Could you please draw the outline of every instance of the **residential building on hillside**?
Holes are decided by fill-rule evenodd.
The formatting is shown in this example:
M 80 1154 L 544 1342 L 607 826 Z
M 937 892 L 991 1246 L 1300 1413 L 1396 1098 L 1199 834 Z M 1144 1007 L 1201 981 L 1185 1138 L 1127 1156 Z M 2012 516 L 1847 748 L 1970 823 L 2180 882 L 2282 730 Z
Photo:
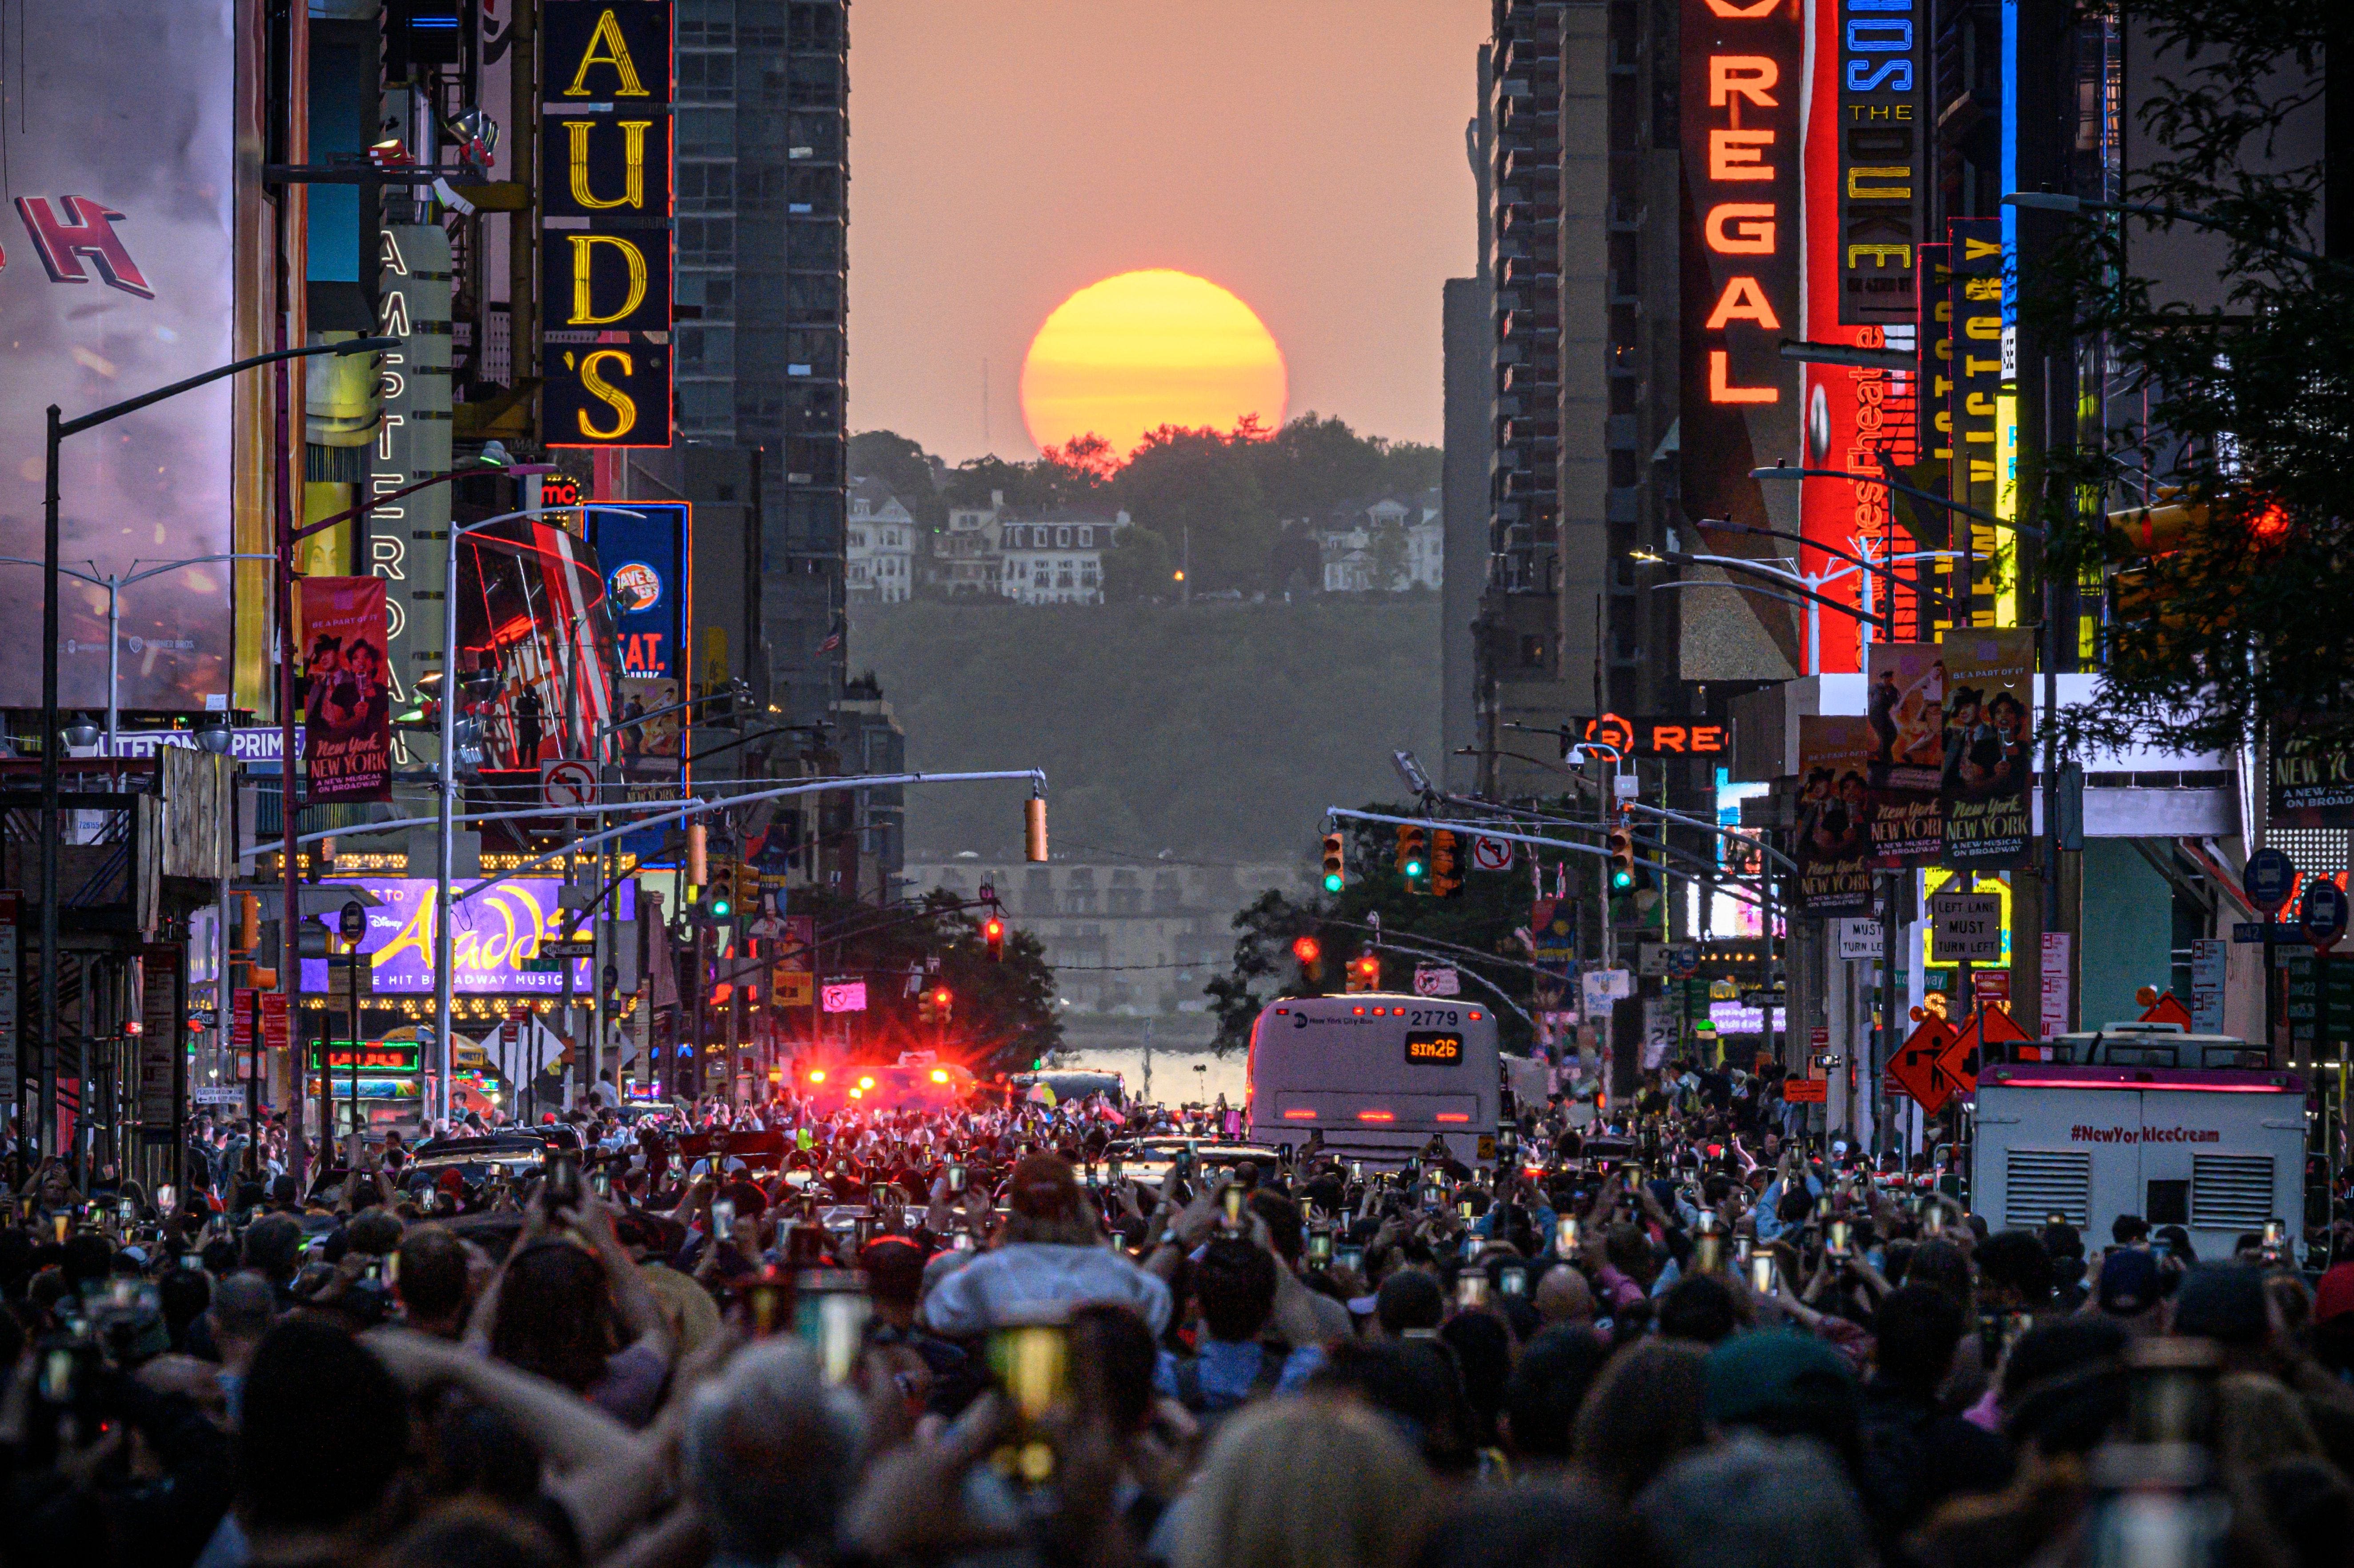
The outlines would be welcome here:
M 1130 521 L 1128 512 L 1063 511 L 1031 516 L 1008 509 L 1002 492 L 992 492 L 989 506 L 950 508 L 947 531 L 934 535 L 927 580 L 938 590 L 954 598 L 997 594 L 1025 604 L 1101 604 L 1104 556 Z
M 901 603 L 911 598 L 917 527 L 914 519 L 885 483 L 869 477 L 851 481 L 846 543 L 847 598 L 853 603 Z
M 993 888 L 1013 931 L 1036 937 L 1055 970 L 1066 1047 L 1136 1044 L 1150 1020 L 1155 1043 L 1173 1047 L 1206 1044 L 1215 1033 L 1203 988 L 1232 966 L 1234 915 L 1270 887 L 1297 896 L 1306 889 L 1302 866 L 1275 862 L 1228 866 L 1165 862 L 1009 863 L 960 856 L 953 861 L 908 863 L 902 883 L 909 898 L 936 888 L 972 899 L 984 884 Z
M 1443 533 L 1439 491 L 1434 489 L 1414 502 L 1393 496 L 1367 503 L 1351 503 L 1336 508 L 1330 520 L 1314 530 L 1321 567 L 1321 587 L 1327 592 L 1403 591 L 1416 587 L 1437 590 L 1444 582 Z

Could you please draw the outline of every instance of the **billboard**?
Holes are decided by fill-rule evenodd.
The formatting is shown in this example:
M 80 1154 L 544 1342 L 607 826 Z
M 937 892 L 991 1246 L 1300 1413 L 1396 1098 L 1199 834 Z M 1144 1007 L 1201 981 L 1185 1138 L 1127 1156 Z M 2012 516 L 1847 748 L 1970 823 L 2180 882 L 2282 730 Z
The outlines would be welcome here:
M 568 959 L 546 971 L 527 969 L 544 941 L 563 939 L 566 913 L 557 905 L 561 878 L 527 876 L 504 880 L 458 903 L 452 923 L 452 991 L 460 995 L 562 996 L 568 989 L 573 996 L 588 996 L 594 987 L 591 959 Z M 431 997 L 434 993 L 435 882 L 429 878 L 334 879 L 324 886 L 364 888 L 380 902 L 366 910 L 366 929 L 358 950 L 369 959 L 369 978 L 361 990 L 376 997 Z M 305 993 L 334 995 L 345 988 L 339 960 L 334 991 L 329 991 L 329 959 L 302 959 L 301 987 Z M 612 916 L 626 927 L 636 919 L 634 879 L 623 878 L 612 899 Z M 336 916 L 332 912 L 320 917 L 332 927 Z
M 1779 355 L 1780 341 L 1800 334 L 1801 187 L 1805 37 L 1801 0 L 1681 0 L 1682 316 L 1684 322 L 1681 446 L 1685 514 L 1768 526 L 1768 498 L 1747 470 L 1799 457 L 1799 365 Z M 1789 496 L 1774 499 L 1787 527 Z
M 300 581 L 298 649 L 303 662 L 302 751 L 307 762 L 308 800 L 346 802 L 389 800 L 390 710 L 386 672 L 387 600 L 382 578 L 314 576 Z
M 672 429 L 672 151 L 673 23 L 671 0 L 546 0 L 539 16 L 546 55 L 542 116 L 541 355 L 543 430 L 550 446 L 667 447 Z
M 1871 911 L 1872 869 L 1875 849 L 1874 804 L 1868 777 L 1874 729 L 1863 715 L 1807 715 L 1799 717 L 1799 795 L 1794 843 L 1799 903 L 1810 915 L 1861 915 Z
M 1998 514 L 2004 325 L 2000 218 L 1949 219 L 1946 258 L 1951 357 L 1949 405 L 1953 455 L 1949 471 L 1949 498 L 1984 514 Z M 1954 548 L 1967 551 L 1969 624 L 1976 627 L 2016 622 L 2015 535 L 1976 519 L 1956 516 Z
M 2028 864 L 2031 848 L 2029 789 L 2032 766 L 2032 679 L 2035 670 L 2035 631 L 2031 629 L 1949 630 L 1941 640 L 1946 687 L 1945 751 L 1940 790 L 1947 866 L 1993 869 Z
M 688 658 L 691 626 L 691 517 L 687 503 L 633 501 L 627 507 L 642 517 L 599 510 L 587 514 L 587 534 L 603 570 L 624 680 L 686 680 L 689 674 Z
M 1945 850 L 1940 789 L 1945 754 L 1945 702 L 1946 673 L 1940 648 L 1931 643 L 1875 643 L 1870 651 L 1866 719 L 1872 733 L 1870 777 L 1875 806 L 1875 863 L 1885 868 L 1912 868 L 1937 863 Z
M 1836 25 L 1836 36 L 1817 48 L 1835 67 L 1837 252 L 1831 262 L 1838 290 L 1837 321 L 1843 325 L 1911 325 L 1915 319 L 1919 245 L 1925 235 L 1928 175 L 1925 160 L 1922 54 L 1928 28 L 1927 0 L 1840 0 L 1821 9 Z
M 9 109 L 0 175 L 0 320 L 6 322 L 6 370 L 0 386 L 0 555 L 39 560 L 43 553 L 45 408 L 55 402 L 68 419 L 233 361 L 235 157 L 238 6 L 226 0 L 79 0 L 71 5 L 18 5 L 7 26 Z M 62 560 L 101 577 L 231 552 L 234 379 L 224 378 L 63 441 L 60 466 Z M 124 708 L 200 712 L 230 694 L 233 631 L 228 564 L 209 560 L 120 589 L 120 703 Z M 96 707 L 107 701 L 108 597 L 104 588 L 67 581 L 60 598 L 59 694 L 69 707 Z M 41 580 L 37 567 L 0 565 L 0 599 L 20 632 L 40 626 Z M 42 662 L 25 655 L 0 665 L 0 707 L 38 705 Z

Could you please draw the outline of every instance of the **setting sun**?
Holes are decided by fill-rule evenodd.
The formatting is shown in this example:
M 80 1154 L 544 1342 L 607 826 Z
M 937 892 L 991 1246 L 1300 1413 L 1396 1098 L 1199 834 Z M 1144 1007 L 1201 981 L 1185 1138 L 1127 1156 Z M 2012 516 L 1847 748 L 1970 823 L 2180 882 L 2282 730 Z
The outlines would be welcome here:
M 1288 395 L 1286 365 L 1276 341 L 1250 308 L 1229 291 L 1195 276 L 1165 269 L 1127 272 L 1079 290 L 1055 310 L 1039 330 L 1025 358 L 1020 388 L 1028 433 L 1043 450 L 1089 432 L 1102 436 L 1123 459 L 1147 432 L 1163 424 L 1229 429 L 1248 415 L 1268 428 L 1281 424 Z

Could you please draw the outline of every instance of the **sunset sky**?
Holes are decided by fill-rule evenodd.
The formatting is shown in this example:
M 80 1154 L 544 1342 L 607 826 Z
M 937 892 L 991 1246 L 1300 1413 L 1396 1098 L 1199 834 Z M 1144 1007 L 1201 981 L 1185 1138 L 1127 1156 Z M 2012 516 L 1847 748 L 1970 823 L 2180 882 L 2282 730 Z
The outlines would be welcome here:
M 989 446 L 1006 457 L 1033 455 L 1017 401 L 1021 366 L 1035 330 L 1071 292 L 1129 270 L 1171 267 L 1230 289 L 1266 322 L 1288 365 L 1290 411 L 1340 415 L 1363 432 L 1437 443 L 1441 435 L 1440 283 L 1475 266 L 1474 191 L 1462 132 L 1476 107 L 1476 49 L 1487 33 L 1487 0 L 864 0 L 852 10 L 850 420 L 853 430 L 892 428 L 955 462 L 983 451 L 981 361 L 989 360 Z

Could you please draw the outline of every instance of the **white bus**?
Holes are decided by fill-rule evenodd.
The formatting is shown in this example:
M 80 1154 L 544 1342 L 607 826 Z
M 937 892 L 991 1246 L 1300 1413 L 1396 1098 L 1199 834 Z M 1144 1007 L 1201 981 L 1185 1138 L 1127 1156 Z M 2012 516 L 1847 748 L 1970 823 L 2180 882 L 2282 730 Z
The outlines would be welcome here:
M 1454 1000 L 1383 993 L 1285 999 L 1264 1008 L 1254 1025 L 1247 1066 L 1246 1137 L 1255 1143 L 1301 1147 L 1318 1132 L 1325 1148 L 1345 1156 L 1396 1164 L 1443 1135 L 1455 1157 L 1469 1165 L 1479 1160 L 1483 1139 L 1491 1151 L 1501 1111 L 1501 1075 L 1494 1013 L 1488 1006 Z

